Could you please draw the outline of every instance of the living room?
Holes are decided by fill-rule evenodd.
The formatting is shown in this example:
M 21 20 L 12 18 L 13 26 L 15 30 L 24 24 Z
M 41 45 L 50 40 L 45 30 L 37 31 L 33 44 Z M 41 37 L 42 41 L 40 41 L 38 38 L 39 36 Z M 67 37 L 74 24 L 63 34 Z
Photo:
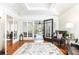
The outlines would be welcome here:
M 5 49 L 6 53 L 4 54 L 10 54 L 8 55 L 16 54 L 20 54 L 18 53 L 14 53 L 26 42 L 32 42 L 30 43 L 34 42 L 38 42 L 39 39 L 42 43 L 42 41 L 54 43 L 64 54 L 65 55 L 76 55 L 74 54 L 78 55 L 79 53 L 79 48 L 78 49 L 79 45 L 79 31 L 78 33 L 79 28 L 78 24 L 79 24 L 78 20 L 79 16 L 78 18 L 79 12 L 79 4 L 75 3 L 10 3 L 12 4 L 6 3 L 1 4 L 3 3 L 1 3 L 0 7 L 2 10 L 0 11 L 3 11 L 3 15 L 2 13 L 4 19 L 3 23 L 5 23 L 5 31 L 1 31 L 1 32 L 5 32 L 4 38 L 6 42 L 5 45 L 6 43 L 6 47 Z M 73 44 L 71 45 L 76 47 L 78 48 L 76 49 L 72 47 L 71 48 L 67 46 L 66 46 L 65 42 L 66 44 L 66 42 L 70 44 Z M 65 41 L 62 41 L 63 43 L 60 42 L 63 35 L 63 33 L 67 34 L 63 37 L 65 37 Z M 65 49 L 65 47 L 67 47 L 68 47 L 68 48 Z M 76 51 L 76 52 L 72 52 L 75 50 Z M 70 49 L 69 51 L 67 49 L 69 49 Z M 61 44 L 61 48 L 60 46 Z M 76 50 L 78 50 L 78 51 L 77 51 Z M 71 51 L 71 54 L 70 52 Z
M 53 4 L 50 3 L 46 4 L 42 4 L 44 3 L 40 4 L 35 3 L 37 4 L 32 3 L 34 4 L 25 4 L 25 5 L 28 9 L 29 11 L 25 13 L 25 10 L 20 13 L 20 15 L 21 17 L 17 20 L 11 20 L 11 24 L 12 22 L 14 26 L 15 24 L 14 30 L 13 30 L 13 26 L 12 29 L 8 29 L 8 31 L 12 31 L 16 30 L 14 31 L 18 33 L 17 34 L 18 39 L 14 39 L 13 42 L 16 43 L 19 39 L 19 35 L 24 32 L 25 35 L 23 36 L 25 36 L 23 40 L 34 40 L 35 39 L 35 35 L 37 35 L 34 33 L 38 33 L 34 31 L 42 31 L 42 32 L 44 35 L 43 30 L 42 28 L 44 27 L 41 27 L 42 30 L 37 30 L 37 28 L 38 28 L 39 24 L 42 24 L 44 20 L 53 19 L 53 28 L 53 32 L 57 31 L 55 30 L 60 31 L 68 31 L 68 32 L 70 39 L 71 37 L 70 42 L 78 45 L 79 43 L 78 44 L 79 40 L 78 42 L 79 36 L 78 38 L 79 33 L 78 35 L 78 28 L 79 30 L 78 25 L 78 16 L 79 10 L 78 12 L 79 7 L 78 9 L 79 4 L 72 3 L 58 4 L 53 3 Z M 50 39 L 52 34 L 51 31 L 50 29 L 52 28 L 52 27 L 51 27 L 47 30 L 50 30 L 49 33 L 48 37 L 49 35 Z M 49 10 L 47 7 L 49 7 L 50 6 Z M 19 20 L 20 18 L 20 21 L 17 21 Z M 77 41 L 77 43 L 74 42 Z M 35 26 L 36 25 L 38 25 L 38 26 Z M 40 7 L 41 5 L 41 9 Z M 50 26 L 52 25 L 48 25 Z M 60 45 L 59 43 L 58 45 Z M 60 12 L 57 12 L 58 11 Z M 36 30 L 35 28 L 36 27 Z

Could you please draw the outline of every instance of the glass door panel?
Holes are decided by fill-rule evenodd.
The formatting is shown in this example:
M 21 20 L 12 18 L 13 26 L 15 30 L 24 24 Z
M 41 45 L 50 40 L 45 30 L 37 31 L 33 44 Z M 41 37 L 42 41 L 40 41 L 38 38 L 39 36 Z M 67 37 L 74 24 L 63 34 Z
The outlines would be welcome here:
M 13 33 L 14 35 L 13 34 L 15 40 L 16 39 L 18 38 L 17 32 L 18 34 L 18 26 L 17 21 L 14 21 L 14 29 Z
M 28 22 L 28 37 L 33 38 L 33 22 Z
M 13 32 L 14 30 L 13 19 L 12 17 L 7 15 L 6 18 L 7 19 L 6 21 L 7 27 L 6 25 L 7 28 L 6 29 L 7 33 L 6 31 L 6 37 L 9 42 L 10 40 L 10 44 L 14 43 L 13 42 Z
M 34 37 L 36 37 L 36 34 L 40 34 L 43 35 L 43 21 L 41 20 L 36 20 L 38 21 L 34 21 Z
M 28 34 L 27 27 L 27 22 L 23 22 L 23 27 L 22 25 L 23 29 L 23 33 L 24 37 L 27 37 L 27 32 Z

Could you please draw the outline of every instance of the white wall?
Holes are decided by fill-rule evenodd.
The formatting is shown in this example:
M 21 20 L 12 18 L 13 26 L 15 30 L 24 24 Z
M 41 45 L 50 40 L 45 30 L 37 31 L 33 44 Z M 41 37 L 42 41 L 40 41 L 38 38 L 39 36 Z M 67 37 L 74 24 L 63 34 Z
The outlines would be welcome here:
M 4 35 L 4 30 L 5 30 L 4 26 L 5 28 L 4 23 L 4 19 L 0 19 L 0 51 L 3 49 L 5 44 L 4 43 L 5 41 L 4 38 L 5 40 Z
M 66 25 L 65 27 L 66 23 L 71 23 L 75 26 L 74 27 L 72 30 L 74 33 L 76 38 L 79 38 L 79 4 L 76 4 L 75 6 L 70 9 L 60 16 L 59 23 L 59 29 L 64 30 L 66 30 Z
M 5 40 L 4 36 L 5 28 L 3 27 L 5 27 L 4 23 L 5 25 L 4 21 L 4 17 L 3 14 L 4 16 L 4 11 L 2 7 L 1 6 L 0 4 L 0 51 L 3 49 L 5 44 L 4 43 L 5 41 L 4 38 Z

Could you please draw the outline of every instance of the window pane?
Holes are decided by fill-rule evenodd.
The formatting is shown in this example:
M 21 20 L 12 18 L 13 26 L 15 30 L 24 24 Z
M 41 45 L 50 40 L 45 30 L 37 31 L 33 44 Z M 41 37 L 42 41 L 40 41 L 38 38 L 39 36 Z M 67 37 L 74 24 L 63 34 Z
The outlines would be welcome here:
M 33 29 L 33 22 L 28 22 L 28 37 L 32 37 Z
M 23 22 L 23 33 L 24 37 L 27 37 L 27 22 Z

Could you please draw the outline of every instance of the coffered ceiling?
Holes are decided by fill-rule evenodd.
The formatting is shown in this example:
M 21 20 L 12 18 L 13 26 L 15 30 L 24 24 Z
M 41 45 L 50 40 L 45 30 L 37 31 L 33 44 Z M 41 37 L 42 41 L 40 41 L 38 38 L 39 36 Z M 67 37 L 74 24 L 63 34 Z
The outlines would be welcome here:
M 5 3 L 0 5 L 3 5 L 9 9 L 14 10 L 17 14 L 21 16 L 30 15 L 60 15 L 64 13 L 68 10 L 76 5 L 77 4 L 69 3 Z

